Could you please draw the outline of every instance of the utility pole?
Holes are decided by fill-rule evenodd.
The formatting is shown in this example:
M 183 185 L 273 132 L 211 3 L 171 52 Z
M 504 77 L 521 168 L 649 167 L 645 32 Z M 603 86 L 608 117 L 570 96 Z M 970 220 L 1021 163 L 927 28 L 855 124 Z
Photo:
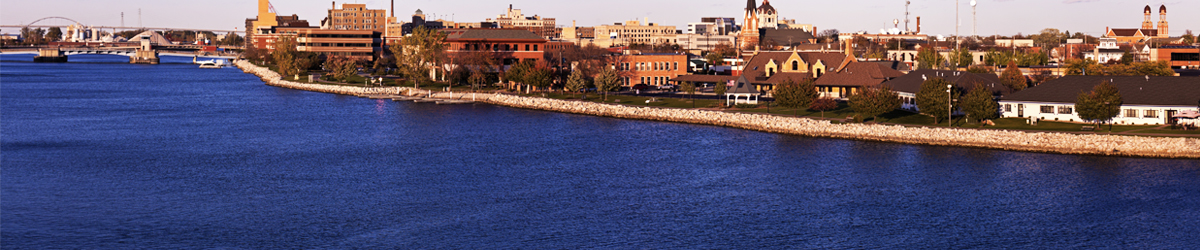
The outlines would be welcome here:
M 961 25 L 961 21 L 959 15 L 959 1 L 955 0 L 956 6 L 956 25 L 955 29 L 956 31 L 955 36 L 956 50 L 960 48 L 959 35 L 960 37 L 959 28 Z
M 124 14 L 125 13 L 121 12 L 121 27 L 124 27 L 125 26 L 124 19 Z
M 142 12 L 140 8 L 138 10 L 139 23 L 139 27 L 144 27 L 143 23 L 142 22 Z

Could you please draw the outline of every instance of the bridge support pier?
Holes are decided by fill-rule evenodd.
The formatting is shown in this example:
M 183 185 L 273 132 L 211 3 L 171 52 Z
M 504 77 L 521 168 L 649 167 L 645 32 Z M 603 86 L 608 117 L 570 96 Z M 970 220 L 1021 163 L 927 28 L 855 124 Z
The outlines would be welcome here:
M 159 64 L 159 59 L 158 54 L 156 50 L 142 50 L 140 49 L 136 51 L 134 56 L 130 57 L 130 63 L 135 64 Z
M 68 60 L 67 56 L 63 54 L 61 50 L 56 48 L 52 49 L 38 49 L 38 56 L 34 56 L 34 62 L 67 62 Z

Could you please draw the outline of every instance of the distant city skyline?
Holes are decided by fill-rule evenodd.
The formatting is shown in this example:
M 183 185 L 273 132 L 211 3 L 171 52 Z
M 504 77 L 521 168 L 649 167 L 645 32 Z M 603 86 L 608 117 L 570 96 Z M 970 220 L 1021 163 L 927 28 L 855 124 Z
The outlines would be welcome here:
M 402 21 L 407 20 L 419 8 L 431 19 L 439 18 L 461 22 L 480 22 L 504 13 L 510 4 L 528 16 L 537 15 L 548 18 L 556 18 L 558 26 L 570 26 L 573 20 L 580 26 L 592 26 L 634 20 L 674 26 L 685 31 L 688 22 L 699 22 L 700 17 L 734 17 L 741 23 L 745 1 L 683 0 L 649 1 L 618 0 L 585 2 L 526 0 L 494 1 L 408 1 L 396 0 L 396 16 Z M 139 26 L 138 8 L 142 8 L 141 26 L 197 29 L 244 30 L 244 19 L 256 16 L 256 1 L 214 0 L 202 4 L 144 0 L 108 1 L 49 0 L 36 2 L 0 2 L 0 25 L 23 25 L 44 17 L 58 16 L 70 18 L 88 25 L 103 26 L 119 26 L 123 11 L 125 27 Z M 978 36 L 1025 34 L 1035 34 L 1045 28 L 1055 28 L 1061 31 L 1079 32 L 1096 36 L 1102 35 L 1106 28 L 1139 28 L 1143 18 L 1142 11 L 1147 4 L 1143 1 L 1106 0 L 978 0 Z M 781 18 L 795 19 L 797 23 L 812 24 L 819 30 L 836 29 L 842 32 L 858 32 L 878 33 L 882 29 L 891 29 L 894 18 L 900 20 L 900 30 L 904 29 L 904 0 L 858 0 L 836 1 L 777 0 L 771 3 L 779 12 Z M 915 30 L 917 16 L 922 17 L 923 34 L 954 36 L 955 0 L 912 1 L 909 28 Z M 1200 9 L 1200 1 L 1173 1 L 1150 4 L 1154 10 L 1152 22 L 1159 22 L 1158 6 L 1166 4 L 1171 36 L 1181 36 L 1186 30 L 1200 28 L 1200 15 L 1188 15 L 1187 10 Z M 296 14 L 316 26 L 325 17 L 331 1 L 299 0 L 276 0 L 271 3 L 282 15 Z M 960 26 L 958 32 L 965 36 L 972 34 L 972 10 L 968 0 L 958 0 Z M 363 3 L 373 9 L 390 9 L 390 0 L 361 0 L 336 3 Z M 49 20 L 43 24 L 66 24 L 67 21 Z M 1 33 L 16 33 L 14 28 L 5 28 Z

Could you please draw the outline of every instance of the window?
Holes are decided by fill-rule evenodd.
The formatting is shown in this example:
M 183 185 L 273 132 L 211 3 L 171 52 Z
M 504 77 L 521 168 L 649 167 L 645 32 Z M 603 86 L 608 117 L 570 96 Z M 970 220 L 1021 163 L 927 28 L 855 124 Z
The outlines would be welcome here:
M 1157 110 L 1145 110 L 1144 114 L 1144 118 L 1158 118 Z
M 672 70 L 678 70 L 678 62 L 673 62 L 672 64 L 673 68 Z
M 1055 111 L 1053 106 L 1040 106 L 1040 112 L 1044 114 L 1052 114 L 1056 113 L 1053 111 Z
M 798 61 L 792 61 L 792 70 L 795 71 L 799 71 L 799 66 Z
M 541 51 L 538 49 L 538 45 L 533 45 L 533 50 L 536 51 Z
M 524 47 L 525 51 L 530 51 L 530 45 L 526 44 Z
M 1138 110 L 1134 109 L 1126 109 L 1125 112 L 1125 117 L 1134 118 L 1138 117 Z
M 1060 106 L 1058 109 L 1058 113 L 1061 114 L 1072 114 L 1073 112 L 1073 107 L 1071 106 Z
M 1007 112 L 1011 112 L 1012 110 L 1012 105 L 1010 104 L 1005 104 L 1004 107 L 1004 111 Z

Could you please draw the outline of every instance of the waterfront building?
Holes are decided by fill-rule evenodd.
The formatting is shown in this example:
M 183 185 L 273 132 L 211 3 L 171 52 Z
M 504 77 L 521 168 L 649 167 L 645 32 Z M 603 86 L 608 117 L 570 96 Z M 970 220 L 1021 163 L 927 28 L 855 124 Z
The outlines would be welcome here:
M 960 71 L 923 69 L 913 71 L 905 75 L 893 79 L 883 83 L 883 85 L 888 87 L 894 92 L 898 94 L 902 101 L 901 109 L 908 110 L 914 112 L 919 112 L 916 102 L 916 94 L 920 92 L 921 86 L 925 81 L 936 78 L 941 78 L 947 81 L 962 93 L 968 93 L 973 90 L 977 84 L 989 89 L 993 96 L 997 98 L 1011 94 L 1013 91 L 1002 83 L 996 74 L 986 73 L 972 73 Z
M 446 54 L 452 58 L 468 58 L 475 53 L 481 53 L 493 59 L 504 66 L 509 66 L 520 61 L 533 61 L 544 60 L 547 41 L 546 39 L 526 29 L 514 28 L 497 28 L 495 29 L 446 29 L 442 31 L 446 33 Z M 467 64 L 472 62 L 456 62 L 456 64 Z
M 499 15 L 494 19 L 489 18 L 486 22 L 494 22 L 501 28 L 519 28 L 526 29 L 544 38 L 560 38 L 559 31 L 556 27 L 556 22 L 555 18 L 546 18 L 536 15 L 529 17 L 525 16 L 520 9 L 513 9 L 511 3 L 505 14 Z
M 816 80 L 827 72 L 840 70 L 847 62 L 857 60 L 852 56 L 839 52 L 801 52 L 795 50 L 789 51 L 754 52 L 750 59 L 741 68 L 740 75 L 742 75 L 762 93 L 767 94 L 774 90 L 775 86 L 787 79 L 797 81 Z M 840 86 L 829 86 L 820 90 L 829 93 L 844 93 L 850 94 L 854 92 Z M 735 70 L 734 75 L 739 75 L 739 72 Z
M 296 40 L 297 51 L 315 53 L 332 57 L 341 57 L 367 61 L 371 61 L 375 55 L 382 51 L 382 32 L 370 30 L 331 30 L 308 27 L 281 27 L 276 29 L 276 37 L 289 37 Z
M 254 18 L 246 19 L 246 46 L 261 49 L 268 49 L 274 41 L 274 38 L 278 36 L 274 34 L 277 27 L 309 27 L 309 23 L 305 20 L 301 19 L 295 14 L 288 16 L 280 16 L 275 13 L 268 0 L 258 0 L 258 15 Z
M 674 53 L 642 53 L 638 51 L 629 50 L 625 50 L 623 54 L 614 56 L 619 57 L 617 66 L 621 80 L 622 86 L 630 87 L 634 85 L 641 84 L 653 86 L 661 86 L 676 83 L 671 80 L 682 75 L 687 75 L 688 59 L 686 54 Z
M 1076 111 L 1075 104 L 1080 93 L 1089 92 L 1103 82 L 1110 82 L 1118 89 L 1123 101 L 1120 114 L 1111 121 L 1116 124 L 1143 125 L 1161 125 L 1173 122 L 1170 118 L 1174 115 L 1186 111 L 1195 111 L 1200 104 L 1200 79 L 1193 77 L 1126 76 L 1065 76 L 1004 97 L 999 102 L 1001 109 L 1001 117 L 1010 118 L 1025 118 L 1050 121 L 1085 123 L 1094 122 L 1081 119 Z
M 353 4 L 347 3 L 343 4 L 341 9 L 336 8 L 336 2 L 328 11 L 328 15 L 322 22 L 322 28 L 334 30 L 365 30 L 381 32 L 385 32 L 387 24 L 395 21 L 395 17 L 388 17 L 387 10 L 381 9 L 368 9 L 365 4 Z

